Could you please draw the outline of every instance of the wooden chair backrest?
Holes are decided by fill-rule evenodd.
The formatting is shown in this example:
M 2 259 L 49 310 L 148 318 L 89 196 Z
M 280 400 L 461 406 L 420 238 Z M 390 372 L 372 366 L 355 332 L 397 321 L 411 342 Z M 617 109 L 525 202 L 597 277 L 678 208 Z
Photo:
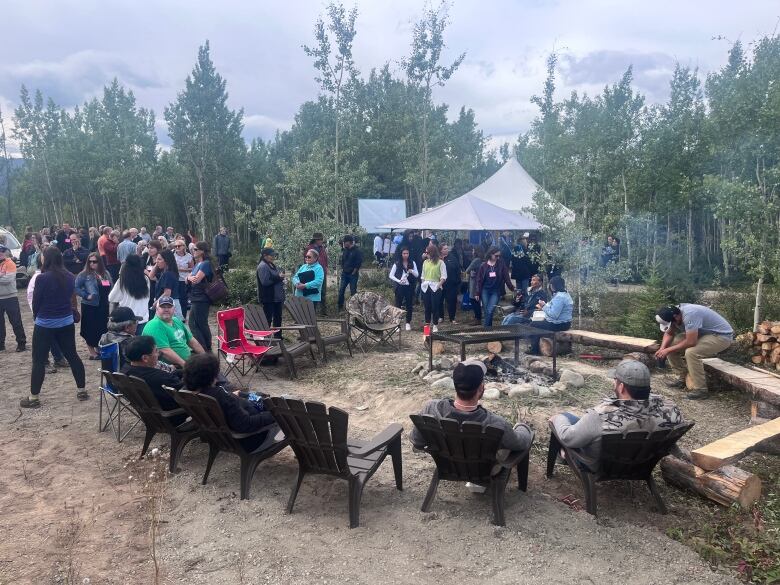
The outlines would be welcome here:
M 600 466 L 597 474 L 598 480 L 621 480 L 644 479 L 649 476 L 654 468 L 661 459 L 667 455 L 681 437 L 690 430 L 695 423 L 691 422 L 671 429 L 666 429 L 653 432 L 633 432 L 625 434 L 606 434 L 601 437 L 601 455 Z
M 115 371 L 111 376 L 113 383 L 118 390 L 132 405 L 148 429 L 152 429 L 158 432 L 169 433 L 176 428 L 163 414 L 163 410 L 153 392 L 143 379 L 133 376 L 129 376 Z
M 267 331 L 271 329 L 268 322 L 262 306 L 257 304 L 251 303 L 244 306 L 244 321 L 246 328 L 256 331 Z
M 440 479 L 455 481 L 468 481 L 484 485 L 490 481 L 491 471 L 496 463 L 496 456 L 504 431 L 496 427 L 482 425 L 475 422 L 459 422 L 452 419 L 438 419 L 429 415 L 410 415 L 411 420 L 423 436 L 426 443 L 425 451 L 432 456 L 437 467 Z
M 202 436 L 210 443 L 214 443 L 222 450 L 235 453 L 240 453 L 244 451 L 238 441 L 234 438 L 234 434 L 228 425 L 221 407 L 215 398 L 199 393 L 186 390 L 179 390 L 174 397 L 176 401 L 192 418 L 199 428 Z
M 285 302 L 285 306 L 290 313 L 293 319 L 296 324 L 306 326 L 305 333 L 307 339 L 312 339 L 319 340 L 320 333 L 318 328 L 316 310 L 313 302 L 309 299 L 302 297 L 290 297 Z
M 278 397 L 269 397 L 264 400 L 267 408 L 271 411 L 302 466 L 309 472 L 320 473 L 348 478 L 350 474 L 347 462 L 347 442 L 348 412 L 335 407 L 328 408 L 322 403 L 314 401 L 307 402 L 297 399 Z

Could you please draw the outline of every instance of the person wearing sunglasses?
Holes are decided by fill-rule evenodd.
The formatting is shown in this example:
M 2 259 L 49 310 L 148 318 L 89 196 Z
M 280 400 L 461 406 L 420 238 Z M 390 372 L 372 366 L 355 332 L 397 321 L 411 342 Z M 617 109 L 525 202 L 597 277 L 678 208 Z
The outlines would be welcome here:
M 319 255 L 315 249 L 309 249 L 304 256 L 305 263 L 301 265 L 293 277 L 292 282 L 294 289 L 294 296 L 305 297 L 309 299 L 318 307 L 321 300 L 321 289 L 324 278 L 324 268 L 318 263 Z
M 492 328 L 493 315 L 499 300 L 504 293 L 504 286 L 514 291 L 515 287 L 511 281 L 509 271 L 501 256 L 500 249 L 494 246 L 486 252 L 486 260 L 481 266 L 477 274 L 477 295 L 474 300 L 482 302 L 484 318 L 483 323 L 484 328 Z
M 99 339 L 106 333 L 109 313 L 109 294 L 114 281 L 111 275 L 104 265 L 100 256 L 96 253 L 90 253 L 84 268 L 77 276 L 75 282 L 75 294 L 81 298 L 81 310 L 82 314 L 80 334 L 87 344 L 90 360 L 99 360 Z

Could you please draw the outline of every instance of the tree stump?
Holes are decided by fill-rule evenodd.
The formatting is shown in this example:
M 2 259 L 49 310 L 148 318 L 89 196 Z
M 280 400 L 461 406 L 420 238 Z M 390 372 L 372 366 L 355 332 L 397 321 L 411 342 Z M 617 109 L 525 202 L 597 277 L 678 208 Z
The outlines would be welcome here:
M 708 472 L 696 466 L 690 462 L 670 455 L 661 460 L 660 465 L 663 479 L 669 484 L 688 489 L 722 505 L 727 506 L 737 503 L 745 509 L 749 508 L 761 495 L 761 481 L 759 477 L 731 465 L 727 465 L 712 471 Z
M 553 353 L 552 346 L 552 340 L 545 338 L 540 338 L 540 351 L 543 356 L 552 357 Z M 570 341 L 562 341 L 558 340 L 556 345 L 557 347 L 557 355 L 566 355 L 571 353 L 572 345 Z
M 496 354 L 500 354 L 503 349 L 503 345 L 501 341 L 491 341 L 486 344 L 487 349 L 489 353 Z
M 432 351 L 433 355 L 440 355 L 444 353 L 445 346 L 443 341 L 433 341 Z

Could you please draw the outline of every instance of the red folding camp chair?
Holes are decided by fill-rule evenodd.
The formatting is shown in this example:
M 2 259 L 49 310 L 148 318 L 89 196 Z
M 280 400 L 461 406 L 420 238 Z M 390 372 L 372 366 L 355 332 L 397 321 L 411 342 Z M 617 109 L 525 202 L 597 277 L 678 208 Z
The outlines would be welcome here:
M 235 376 L 240 386 L 248 386 L 249 383 L 244 383 L 242 378 L 254 369 L 256 374 L 264 354 L 271 349 L 270 340 L 273 335 L 273 331 L 252 331 L 244 329 L 244 309 L 240 307 L 217 312 L 217 320 L 220 333 L 218 337 L 219 345 L 218 354 L 223 357 L 226 365 L 225 376 L 231 373 Z M 255 341 L 251 344 L 246 338 L 246 333 L 250 333 Z M 266 336 L 269 340 L 267 344 L 263 344 L 262 340 Z M 254 372 L 249 381 L 250 383 L 254 376 Z

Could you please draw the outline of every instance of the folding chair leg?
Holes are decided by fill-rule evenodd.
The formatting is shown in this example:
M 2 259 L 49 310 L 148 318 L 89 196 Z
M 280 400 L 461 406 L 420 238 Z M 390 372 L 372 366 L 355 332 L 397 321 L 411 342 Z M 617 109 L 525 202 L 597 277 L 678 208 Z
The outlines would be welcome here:
M 215 444 L 209 443 L 209 453 L 208 457 L 207 466 L 202 480 L 202 484 L 205 485 L 207 482 L 208 477 L 213 464 L 220 450 Z
M 402 467 L 402 460 L 401 439 L 399 435 L 388 447 L 388 451 L 391 456 L 393 465 L 396 486 L 399 491 L 403 490 Z
M 436 494 L 439 482 L 439 478 L 438 469 L 435 469 L 427 493 L 422 505 L 421 509 L 424 513 L 429 511 Z
M 290 495 L 286 509 L 287 514 L 291 514 L 294 506 L 295 501 L 297 497 L 298 492 L 304 478 L 306 472 L 303 468 L 299 466 L 298 474 L 295 485 Z
M 651 493 L 655 500 L 657 506 L 661 514 L 667 514 L 668 512 L 667 508 L 664 502 L 661 497 L 658 487 L 654 479 L 651 474 L 646 480 L 648 486 Z
M 357 478 L 350 478 L 349 483 L 349 506 L 350 528 L 355 528 L 359 526 L 360 512 L 360 503 L 362 498 L 362 494 L 364 486 L 364 482 Z

